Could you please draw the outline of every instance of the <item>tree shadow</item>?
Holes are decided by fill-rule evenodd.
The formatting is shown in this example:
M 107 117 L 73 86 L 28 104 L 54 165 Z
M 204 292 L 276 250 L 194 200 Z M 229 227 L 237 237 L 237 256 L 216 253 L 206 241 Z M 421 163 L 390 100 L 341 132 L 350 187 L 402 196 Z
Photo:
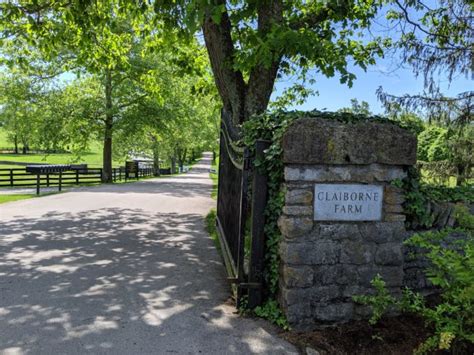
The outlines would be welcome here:
M 204 231 L 202 214 L 154 213 L 140 209 L 106 208 L 73 213 L 50 212 L 38 218 L 21 218 L 4 221 L 0 226 L 0 352 L 35 353 L 109 353 L 113 354 L 190 353 L 288 353 L 289 345 L 278 339 L 259 322 L 240 318 L 233 313 L 233 308 L 225 304 L 230 294 L 222 262 L 211 240 Z

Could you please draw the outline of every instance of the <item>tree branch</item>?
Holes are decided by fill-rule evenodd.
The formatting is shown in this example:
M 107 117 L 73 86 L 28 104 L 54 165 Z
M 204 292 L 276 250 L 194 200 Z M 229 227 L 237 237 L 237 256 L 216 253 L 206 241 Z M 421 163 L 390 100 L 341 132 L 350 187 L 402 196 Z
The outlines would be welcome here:
M 248 84 L 248 90 L 245 101 L 245 113 L 247 117 L 264 112 L 269 102 L 282 57 L 281 53 L 273 52 L 270 65 L 263 63 L 258 63 L 251 69 Z M 259 5 L 258 12 L 258 29 L 261 38 L 265 38 L 270 32 L 274 25 L 281 25 L 283 21 L 283 5 L 281 0 L 274 0 L 269 3 L 263 2 Z

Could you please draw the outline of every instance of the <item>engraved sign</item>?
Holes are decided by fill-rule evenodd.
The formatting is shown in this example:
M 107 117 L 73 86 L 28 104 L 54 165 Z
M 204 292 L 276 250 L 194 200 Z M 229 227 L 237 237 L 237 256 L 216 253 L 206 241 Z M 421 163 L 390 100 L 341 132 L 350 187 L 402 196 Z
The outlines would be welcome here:
M 376 221 L 381 220 L 382 214 L 383 187 L 379 185 L 345 184 L 315 184 L 314 193 L 314 220 L 321 221 Z

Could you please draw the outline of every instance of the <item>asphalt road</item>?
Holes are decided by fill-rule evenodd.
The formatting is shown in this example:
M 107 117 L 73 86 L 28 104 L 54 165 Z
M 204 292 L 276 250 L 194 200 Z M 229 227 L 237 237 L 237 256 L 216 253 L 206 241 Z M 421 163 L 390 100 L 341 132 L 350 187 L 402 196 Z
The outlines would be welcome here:
M 276 336 L 275 330 L 265 322 L 241 317 L 235 314 L 235 308 L 227 302 L 230 294 L 223 265 L 212 241 L 204 230 L 204 217 L 216 203 L 210 198 L 212 183 L 208 175 L 211 157 L 209 153 L 189 174 L 174 177 L 148 180 L 136 183 L 81 188 L 70 192 L 0 205 L 0 354 L 280 354 L 297 353 L 293 347 Z

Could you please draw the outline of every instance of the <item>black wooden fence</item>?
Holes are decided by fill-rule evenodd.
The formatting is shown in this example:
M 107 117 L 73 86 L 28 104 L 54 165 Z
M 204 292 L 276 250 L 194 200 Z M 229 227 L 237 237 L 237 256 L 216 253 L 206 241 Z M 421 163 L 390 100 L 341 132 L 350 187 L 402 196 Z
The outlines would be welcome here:
M 264 288 L 263 276 L 264 262 L 264 247 L 265 243 L 263 228 L 265 223 L 264 214 L 267 198 L 267 184 L 266 177 L 262 175 L 251 165 L 256 156 L 250 156 L 249 150 L 238 145 L 239 133 L 234 129 L 229 116 L 223 110 L 222 114 L 220 138 L 220 156 L 217 207 L 217 228 L 226 266 L 231 281 L 235 286 L 234 288 L 238 307 L 240 305 L 244 297 L 248 296 L 248 306 L 253 307 L 261 304 Z M 263 151 L 268 147 L 268 142 L 259 141 L 255 147 L 256 155 L 263 155 Z
M 44 173 L 38 174 L 27 172 L 25 168 L 14 168 L 12 169 L 0 169 L 0 187 L 42 187 L 65 186 L 89 184 L 96 184 L 101 182 L 102 178 L 102 168 L 89 168 L 64 171 L 60 173 L 55 172 L 51 173 Z M 113 168 L 112 175 L 113 182 L 115 182 L 132 178 L 138 179 L 155 175 L 153 168 L 141 168 L 137 170 L 133 176 L 127 173 L 125 167 Z

